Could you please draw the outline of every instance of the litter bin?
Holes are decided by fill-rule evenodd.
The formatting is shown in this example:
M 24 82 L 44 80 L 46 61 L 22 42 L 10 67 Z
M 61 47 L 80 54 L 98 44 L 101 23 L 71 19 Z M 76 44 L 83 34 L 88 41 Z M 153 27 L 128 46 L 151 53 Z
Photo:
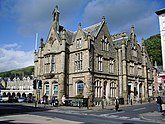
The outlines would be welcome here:
M 124 98 L 119 98 L 119 104 L 123 105 L 124 103 Z

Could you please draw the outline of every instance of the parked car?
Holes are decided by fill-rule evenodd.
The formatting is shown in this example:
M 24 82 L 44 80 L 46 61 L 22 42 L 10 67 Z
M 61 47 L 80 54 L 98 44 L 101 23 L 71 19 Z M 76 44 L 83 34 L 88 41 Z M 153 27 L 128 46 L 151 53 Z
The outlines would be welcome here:
M 26 98 L 18 98 L 18 102 L 21 103 L 22 102 L 26 102 Z

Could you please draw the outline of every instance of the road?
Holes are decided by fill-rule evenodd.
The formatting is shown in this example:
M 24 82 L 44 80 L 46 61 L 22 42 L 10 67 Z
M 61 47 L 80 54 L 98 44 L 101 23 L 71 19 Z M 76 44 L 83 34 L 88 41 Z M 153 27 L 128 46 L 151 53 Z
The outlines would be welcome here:
M 73 123 L 73 122 L 77 123 L 92 124 L 109 124 L 107 123 L 114 124 L 153 124 L 150 122 L 148 122 L 140 118 L 140 114 L 148 112 L 155 111 L 156 110 L 156 106 L 154 103 L 150 103 L 148 104 L 136 105 L 124 107 L 120 108 L 120 109 L 119 113 L 112 109 L 101 110 L 97 111 L 92 110 L 92 111 L 84 109 L 78 109 L 62 107 L 54 108 L 50 107 L 46 107 L 49 109 L 42 108 L 44 109 L 37 109 L 33 107 L 15 104 L 0 104 L 0 115 L 2 115 L 2 118 L 0 118 L 0 123 L 2 122 L 1 119 L 3 118 L 4 114 L 5 113 L 7 115 L 14 115 L 17 113 L 22 114 L 26 114 L 26 116 L 37 117 L 44 118 L 46 117 L 50 119 L 54 119 L 54 122 L 58 120 L 56 119 L 66 120 L 65 122 L 68 124 L 69 124 L 69 122 Z M 4 124 L 10 124 L 5 122 Z M 32 123 L 30 120 L 29 121 L 29 123 Z M 6 109 L 5 112 L 3 111 L 5 109 Z M 9 110 L 10 108 L 10 112 Z

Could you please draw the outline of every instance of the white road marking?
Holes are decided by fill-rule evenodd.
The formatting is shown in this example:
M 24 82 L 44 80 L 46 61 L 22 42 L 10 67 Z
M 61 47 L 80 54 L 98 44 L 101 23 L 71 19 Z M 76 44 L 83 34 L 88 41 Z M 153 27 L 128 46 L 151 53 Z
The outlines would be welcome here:
M 131 118 L 131 120 L 142 120 L 139 118 Z
M 133 109 L 133 111 L 137 111 L 141 110 L 146 109 L 144 106 L 143 108 Z
M 123 117 L 118 117 L 121 119 L 127 119 L 131 117 L 121 116 Z
M 113 118 L 117 118 L 119 116 L 115 115 L 111 115 L 106 117 Z

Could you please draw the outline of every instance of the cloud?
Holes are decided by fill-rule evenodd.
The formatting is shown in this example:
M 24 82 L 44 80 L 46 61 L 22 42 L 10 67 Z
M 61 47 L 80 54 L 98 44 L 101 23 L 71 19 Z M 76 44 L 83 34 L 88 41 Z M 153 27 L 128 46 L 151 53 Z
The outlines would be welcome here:
M 84 24 L 85 23 L 87 19 L 89 24 L 93 24 L 97 22 L 101 21 L 102 16 L 105 16 L 107 21 L 110 32 L 112 34 L 125 31 L 130 31 L 132 25 L 135 25 L 135 30 L 138 37 L 148 37 L 145 35 L 153 35 L 157 32 L 155 31 L 157 28 L 156 19 L 158 19 L 158 18 L 155 14 L 155 12 L 158 8 L 158 4 L 156 1 L 152 1 L 138 0 L 103 0 L 105 1 L 99 0 L 91 0 L 93 1 L 89 2 L 84 11 L 83 20 Z
M 11 70 L 25 67 L 29 66 L 34 65 L 34 58 L 33 60 L 34 56 L 33 58 L 34 52 L 32 51 L 26 51 L 28 52 L 18 50 L 14 50 L 13 47 L 14 46 L 20 46 L 16 44 L 11 45 L 11 44 L 8 45 L 4 45 L 4 47 L 2 48 L 0 48 L 0 64 L 1 62 L 0 67 L 0 72 L 3 72 Z
M 59 6 L 60 14 L 60 22 L 61 24 L 67 26 L 65 27 L 73 26 L 76 19 L 77 18 L 80 16 L 80 10 L 85 4 L 84 0 L 63 0 L 65 1 L 57 0 L 28 0 L 24 1 L 20 0 L 17 0 L 14 4 L 14 5 L 9 4 L 8 2 L 4 2 L 8 7 L 5 8 L 4 11 L 7 9 L 8 10 L 13 11 L 13 12 L 17 18 L 16 19 L 16 20 L 18 24 L 18 30 L 20 34 L 24 35 L 29 36 L 36 33 L 37 32 L 43 35 L 48 34 L 52 19 L 52 14 L 53 10 L 57 4 Z M 77 24 L 80 22 L 76 22 Z
M 14 50 L 21 48 L 21 45 L 17 44 L 18 43 L 15 43 L 11 44 L 6 44 L 1 47 L 4 49 L 16 49 Z

